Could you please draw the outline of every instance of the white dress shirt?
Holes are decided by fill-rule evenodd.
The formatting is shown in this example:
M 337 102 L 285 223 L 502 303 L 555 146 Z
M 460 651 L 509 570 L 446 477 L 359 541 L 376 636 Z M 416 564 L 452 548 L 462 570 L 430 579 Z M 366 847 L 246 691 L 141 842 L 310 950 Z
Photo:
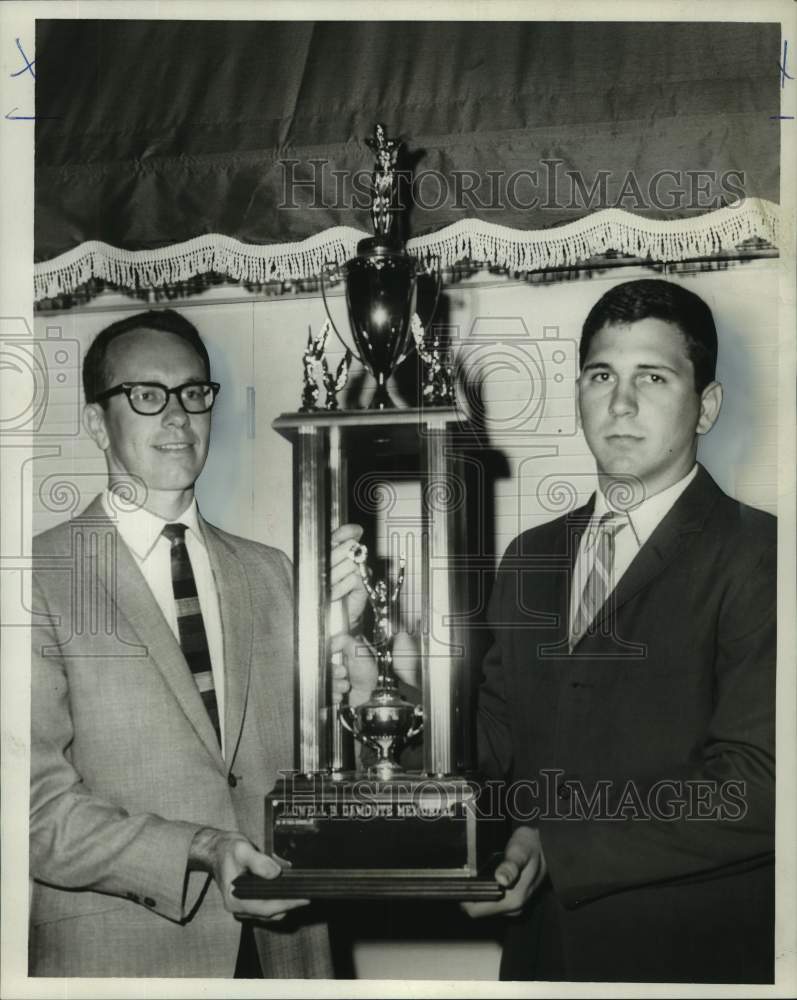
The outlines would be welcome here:
M 605 513 L 614 512 L 617 521 L 625 525 L 616 531 L 614 538 L 614 555 L 606 598 L 611 594 L 639 551 L 697 474 L 698 467 L 696 463 L 689 473 L 676 483 L 664 490 L 644 500 L 632 509 L 622 510 L 611 505 L 601 490 L 597 490 L 593 515 L 582 538 L 574 567 L 570 606 L 570 626 L 571 646 L 575 637 L 573 630 L 582 593 L 595 557 L 594 543 L 598 522 Z
M 218 596 L 207 549 L 199 522 L 196 500 L 173 522 L 168 522 L 143 508 L 119 509 L 119 504 L 111 505 L 107 489 L 102 496 L 103 509 L 115 524 L 122 539 L 132 554 L 175 637 L 179 644 L 179 632 L 173 591 L 171 569 L 171 543 L 161 532 L 166 523 L 181 523 L 186 525 L 185 541 L 196 584 L 198 597 L 208 644 L 218 709 L 223 753 L 224 739 L 224 669 L 223 638 Z

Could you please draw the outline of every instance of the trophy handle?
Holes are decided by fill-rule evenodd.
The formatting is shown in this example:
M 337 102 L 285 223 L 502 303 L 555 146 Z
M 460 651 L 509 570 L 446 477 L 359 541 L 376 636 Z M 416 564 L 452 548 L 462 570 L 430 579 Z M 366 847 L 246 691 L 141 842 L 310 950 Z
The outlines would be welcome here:
M 408 740 L 417 735 L 422 731 L 424 722 L 424 716 L 423 707 L 417 704 L 414 709 L 413 719 L 413 723 L 405 735 L 404 739 Z
M 326 313 L 335 334 L 345 350 L 349 351 L 361 364 L 366 365 L 362 358 L 344 341 L 337 328 L 328 306 L 325 288 L 324 277 L 324 266 L 319 272 L 319 278 L 322 298 Z
M 427 319 L 421 323 L 425 329 L 432 320 L 436 312 L 442 288 L 442 267 L 439 255 L 434 255 L 434 259 L 438 260 L 438 265 L 436 273 L 437 277 L 434 301 L 432 308 Z
M 355 719 L 353 707 L 347 705 L 339 707 L 339 716 L 341 723 L 351 734 L 356 736 L 355 727 Z
M 424 331 L 435 315 L 439 301 L 442 287 L 442 268 L 439 263 L 440 259 L 438 255 L 434 255 L 438 262 L 436 287 L 433 305 L 428 317 L 425 321 L 421 320 L 421 324 L 424 329 Z M 409 347 L 395 362 L 396 367 L 404 361 L 412 352 L 416 346 L 413 341 Z M 420 319 L 420 315 L 416 313 Z
M 352 734 L 352 736 L 371 749 L 379 752 L 379 746 L 377 742 L 362 732 L 357 722 L 357 718 L 355 710 L 350 706 L 339 706 L 339 718 L 344 728 Z

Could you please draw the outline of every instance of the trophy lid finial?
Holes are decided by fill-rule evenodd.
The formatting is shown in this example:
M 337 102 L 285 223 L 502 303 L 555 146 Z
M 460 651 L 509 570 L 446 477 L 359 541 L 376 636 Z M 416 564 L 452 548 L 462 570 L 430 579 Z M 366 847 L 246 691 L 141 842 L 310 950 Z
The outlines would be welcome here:
M 373 138 L 366 139 L 366 143 L 375 151 L 376 159 L 372 180 L 372 197 L 371 214 L 376 240 L 380 243 L 397 243 L 395 237 L 391 239 L 391 231 L 393 227 L 395 211 L 395 183 L 396 163 L 401 144 L 400 140 L 389 138 L 384 123 L 376 123 Z

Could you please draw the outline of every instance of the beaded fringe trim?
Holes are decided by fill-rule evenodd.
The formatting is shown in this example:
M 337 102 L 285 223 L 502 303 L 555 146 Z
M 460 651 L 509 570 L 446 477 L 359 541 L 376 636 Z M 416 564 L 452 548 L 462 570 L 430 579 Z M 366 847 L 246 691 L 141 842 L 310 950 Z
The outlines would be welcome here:
M 603 209 L 574 222 L 551 229 L 527 231 L 496 225 L 479 219 L 463 219 L 433 234 L 408 240 L 407 251 L 435 267 L 446 268 L 464 260 L 495 265 L 516 273 L 570 266 L 610 251 L 659 262 L 669 262 L 725 252 L 754 237 L 778 246 L 779 207 L 765 199 L 748 199 L 694 218 L 671 221 L 644 218 L 618 208 Z M 334 227 L 300 242 L 274 245 L 250 245 L 220 234 L 209 234 L 154 250 L 129 251 L 98 241 L 88 241 L 53 259 L 34 264 L 34 295 L 36 301 L 72 292 L 94 277 L 126 289 L 156 288 L 212 272 L 249 284 L 314 278 L 328 262 L 342 264 L 355 255 L 357 242 L 370 234 L 348 227 Z

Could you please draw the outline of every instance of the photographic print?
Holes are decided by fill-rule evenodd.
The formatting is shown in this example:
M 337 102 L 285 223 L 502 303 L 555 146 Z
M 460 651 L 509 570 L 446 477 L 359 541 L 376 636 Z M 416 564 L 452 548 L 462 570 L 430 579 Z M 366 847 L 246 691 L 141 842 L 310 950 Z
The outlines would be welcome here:
M 789 995 L 794 986 L 794 143 L 797 33 L 792 5 L 572 4 L 391 4 L 64 4 L 7 4 L 3 22 L 2 458 L 3 462 L 4 996 L 189 994 L 275 996 L 291 980 L 300 991 L 499 995 L 520 985 L 532 995 L 651 995 L 665 983 L 677 995 Z

